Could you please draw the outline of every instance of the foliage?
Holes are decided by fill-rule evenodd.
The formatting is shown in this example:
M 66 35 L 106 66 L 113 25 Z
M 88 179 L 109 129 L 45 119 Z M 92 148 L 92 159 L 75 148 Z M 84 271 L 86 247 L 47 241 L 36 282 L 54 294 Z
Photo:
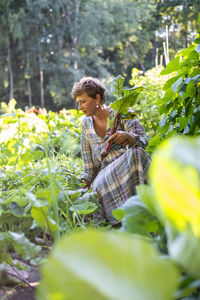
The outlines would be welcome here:
M 39 288 L 38 299 L 57 299 L 58 294 L 62 300 L 69 299 L 133 299 L 133 297 L 139 300 L 157 300 L 168 300 L 173 299 L 173 294 L 177 284 L 177 271 L 171 262 L 164 258 L 160 257 L 152 246 L 145 240 L 138 238 L 111 232 L 99 232 L 92 231 L 88 232 L 76 234 L 70 237 L 66 237 L 59 243 L 51 254 L 47 262 L 42 268 L 42 280 Z M 59 274 L 55 279 L 54 274 Z M 151 280 L 148 279 L 151 275 Z
M 156 67 L 149 70 L 143 74 L 143 72 L 135 68 L 132 69 L 132 77 L 129 83 L 134 86 L 140 86 L 144 88 L 138 96 L 137 99 L 137 105 L 134 107 L 140 109 L 141 112 L 139 116 L 138 116 L 141 123 L 144 127 L 148 138 L 150 139 L 156 135 L 160 119 L 160 115 L 158 111 L 158 107 L 156 104 L 157 100 L 163 96 L 163 87 L 169 76 L 161 76 L 160 72 L 164 69 L 161 65 Z
M 126 116 L 128 112 L 129 107 L 134 105 L 138 96 L 141 92 L 143 89 L 143 87 L 136 87 L 129 89 L 125 89 L 124 90 L 123 85 L 125 78 L 121 77 L 123 76 L 119 76 L 115 78 L 114 78 L 111 84 L 112 86 L 112 93 L 116 98 L 116 100 L 110 105 L 113 110 L 115 110 L 117 115 L 121 114 Z
M 119 124 L 120 120 L 125 119 L 132 119 L 136 117 L 137 111 L 130 111 L 129 108 L 134 105 L 138 96 L 141 92 L 143 89 L 143 87 L 136 87 L 129 89 L 124 89 L 123 86 L 125 79 L 125 78 L 120 75 L 118 77 L 114 78 L 111 84 L 113 97 L 114 96 L 115 96 L 115 100 L 114 102 L 110 104 L 110 106 L 115 112 L 114 116 L 111 120 L 109 119 L 111 129 L 110 130 L 105 137 L 106 140 L 108 137 L 113 135 L 116 131 Z M 105 144 L 105 148 L 106 149 L 101 152 L 101 156 L 104 157 L 107 155 L 110 150 L 112 146 L 112 141 Z M 121 147 L 119 145 L 115 145 L 115 150 L 117 146 Z
M 163 114 L 163 118 L 160 122 L 160 132 L 163 137 L 167 137 L 175 134 L 192 135 L 199 135 L 200 131 L 200 111 L 199 107 L 200 101 L 200 95 L 199 91 L 200 85 L 200 72 L 199 68 L 200 56 L 199 57 L 200 49 L 200 34 L 198 33 L 193 42 L 189 47 L 177 53 L 176 57 L 167 65 L 166 70 L 161 71 L 161 74 L 172 74 L 172 77 L 168 80 L 164 86 L 165 95 L 158 101 L 160 115 Z
M 200 142 L 199 138 L 174 137 L 161 144 L 153 154 L 153 163 L 150 169 L 150 180 L 149 185 L 142 185 L 137 188 L 138 195 L 131 198 L 119 208 L 112 213 L 123 223 L 119 233 L 93 231 L 75 234 L 70 237 L 65 237 L 59 242 L 42 268 L 42 280 L 38 292 L 39 299 L 54 299 L 58 294 L 64 299 L 79 299 L 81 293 L 84 300 L 95 294 L 100 299 L 132 299 L 133 294 L 138 299 L 199 299 L 200 280 L 199 279 L 200 261 L 198 256 L 200 236 L 200 190 L 199 186 L 200 176 L 200 168 L 198 159 L 200 148 Z M 62 275 L 55 280 L 55 272 Z M 127 235 L 128 231 L 132 235 Z
M 0 168 L 0 231 L 3 233 L 1 241 L 7 243 L 8 232 L 12 232 L 12 241 L 9 237 L 11 248 L 1 246 L 1 255 L 2 263 L 13 265 L 12 256 L 9 254 L 11 249 L 15 252 L 22 254 L 24 258 L 31 254 L 28 247 L 23 249 L 23 253 L 20 252 L 21 246 L 17 246 L 20 238 L 21 244 L 28 245 L 28 238 L 33 243 L 32 250 L 38 242 L 44 247 L 50 248 L 60 237 L 64 233 L 86 228 L 86 217 L 88 223 L 93 222 L 92 213 L 99 207 L 96 203 L 96 196 L 93 192 L 82 189 L 82 184 L 80 179 L 80 175 L 82 171 L 82 164 L 80 160 L 80 114 L 74 110 L 69 111 L 63 110 L 59 114 L 53 113 L 36 115 L 31 113 L 26 113 L 20 110 L 15 110 L 13 113 L 1 115 L 1 120 Z M 5 258 L 9 256 L 8 260 Z
M 156 211 L 158 216 L 166 226 L 166 233 L 168 237 L 168 245 L 170 256 L 186 269 L 191 275 L 199 277 L 200 262 L 198 256 L 193 255 L 199 248 L 200 224 L 199 218 L 200 210 L 200 191 L 199 187 L 200 175 L 200 168 L 198 159 L 200 148 L 200 139 L 176 137 L 172 139 L 168 142 L 165 142 L 159 149 L 154 159 L 154 163 L 151 169 L 152 187 L 154 198 Z
M 163 229 L 160 223 L 156 217 L 155 214 L 150 211 L 142 201 L 141 201 L 139 196 L 133 196 L 126 201 L 123 206 L 113 211 L 113 214 L 115 218 L 122 222 L 122 227 L 121 225 L 120 231 L 134 233 L 151 238 L 153 233 L 154 235 L 159 233 L 160 235 L 163 230 Z M 141 189 L 141 186 L 137 189 L 138 195 L 139 193 L 139 188 Z

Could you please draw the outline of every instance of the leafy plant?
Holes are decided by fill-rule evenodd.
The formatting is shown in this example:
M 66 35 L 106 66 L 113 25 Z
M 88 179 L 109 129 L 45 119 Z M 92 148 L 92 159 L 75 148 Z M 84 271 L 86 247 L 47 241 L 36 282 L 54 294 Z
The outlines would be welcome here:
M 116 98 L 116 100 L 112 103 L 111 103 L 110 107 L 116 112 L 112 120 L 110 121 L 112 125 L 111 129 L 109 133 L 106 138 L 113 135 L 116 131 L 118 126 L 121 119 L 134 119 L 138 111 L 134 111 L 128 112 L 129 108 L 129 107 L 134 105 L 136 101 L 136 99 L 139 94 L 143 89 L 143 87 L 136 87 L 129 89 L 123 89 L 123 86 L 125 78 L 120 75 L 118 77 L 114 78 L 111 85 L 112 85 L 112 93 Z M 111 150 L 112 142 L 113 141 L 106 143 L 105 150 L 104 149 L 101 153 L 102 158 L 103 157 L 107 156 L 108 152 Z
M 162 75 L 171 74 L 171 78 L 165 83 L 164 88 L 165 93 L 163 97 L 158 100 L 159 110 L 160 114 L 163 114 L 163 118 L 161 119 L 159 132 L 165 138 L 178 133 L 186 135 L 200 135 L 200 71 L 199 67 L 200 61 L 200 29 L 198 29 L 198 33 L 193 42 L 188 48 L 178 52 L 174 60 L 171 61 L 161 73 Z
M 152 199 L 157 215 L 166 227 L 166 232 L 168 239 L 168 248 L 170 256 L 192 275 L 199 277 L 200 263 L 199 257 L 194 254 L 199 249 L 200 231 L 200 190 L 199 186 L 200 176 L 200 168 L 198 160 L 200 148 L 200 138 L 185 138 L 177 137 L 163 143 L 158 149 L 150 172 L 152 189 L 154 197 Z
M 148 208 L 141 200 L 139 196 L 134 196 L 130 198 L 119 208 L 114 210 L 113 212 L 113 216 L 120 221 L 121 221 L 122 225 L 119 231 L 133 233 L 137 234 L 151 238 L 156 235 L 160 234 L 164 230 L 163 229 L 160 223 L 155 215 L 151 213 L 151 212 Z M 139 188 L 143 187 L 141 186 L 137 188 L 137 193 L 139 193 Z
M 126 234 L 122 234 L 111 232 L 90 231 L 76 234 L 64 238 L 58 243 L 45 264 L 41 267 L 42 279 L 38 292 L 38 298 L 43 300 L 48 299 L 56 300 L 59 294 L 60 299 L 109 299 L 115 299 L 162 300 L 168 300 L 173 299 L 173 294 L 177 286 L 178 273 L 174 265 L 166 258 L 161 258 L 155 250 L 153 246 L 146 241 L 135 236 L 131 237 Z
M 166 76 L 160 74 L 164 67 L 160 65 L 149 70 L 144 73 L 141 71 L 135 68 L 132 69 L 131 78 L 129 82 L 132 86 L 140 86 L 145 87 L 139 95 L 138 94 L 136 105 L 135 103 L 135 108 L 140 109 L 141 112 L 139 116 L 139 120 L 143 126 L 146 132 L 147 137 L 150 141 L 157 134 L 157 130 L 161 118 L 160 114 L 158 110 L 157 100 L 161 98 L 164 94 L 163 87 L 170 75 L 164 75 Z M 150 150 L 149 148 L 146 149 Z

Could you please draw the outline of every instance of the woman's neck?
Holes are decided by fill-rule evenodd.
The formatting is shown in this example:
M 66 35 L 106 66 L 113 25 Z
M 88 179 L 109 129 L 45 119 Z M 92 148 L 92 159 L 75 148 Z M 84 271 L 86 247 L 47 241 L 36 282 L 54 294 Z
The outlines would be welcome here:
M 108 116 L 109 118 L 110 111 L 110 107 L 109 107 L 104 104 L 105 105 L 100 106 L 98 110 L 97 110 L 93 116 L 93 120 L 107 120 Z
M 93 119 L 93 125 L 96 132 L 99 136 L 104 137 L 106 133 L 107 125 L 107 119 L 109 116 L 110 112 L 110 108 L 105 105 L 103 107 L 102 105 L 92 117 Z

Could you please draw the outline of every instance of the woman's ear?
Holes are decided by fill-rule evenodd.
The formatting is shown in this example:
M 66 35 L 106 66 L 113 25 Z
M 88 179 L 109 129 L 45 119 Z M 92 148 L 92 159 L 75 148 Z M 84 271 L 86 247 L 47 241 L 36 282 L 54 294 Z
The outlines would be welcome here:
M 99 105 L 100 105 L 101 99 L 101 98 L 100 94 L 96 94 L 96 104 Z

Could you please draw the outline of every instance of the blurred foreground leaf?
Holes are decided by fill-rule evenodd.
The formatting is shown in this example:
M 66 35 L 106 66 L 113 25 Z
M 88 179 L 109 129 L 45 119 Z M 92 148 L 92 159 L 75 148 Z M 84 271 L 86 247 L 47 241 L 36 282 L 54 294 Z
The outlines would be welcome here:
M 162 143 L 162 144 L 154 154 L 153 161 L 150 172 L 152 191 L 152 198 L 158 216 L 164 224 L 168 240 L 168 248 L 169 256 L 186 271 L 200 279 L 200 258 L 198 254 L 200 247 L 200 167 L 199 163 L 200 143 L 200 138 L 178 137 L 174 137 Z
M 65 300 L 111 299 L 120 299 L 155 300 L 172 300 L 177 284 L 177 271 L 170 261 L 160 257 L 152 246 L 142 239 L 125 235 L 119 233 L 93 231 L 79 233 L 63 239 L 59 242 L 47 261 L 43 266 L 41 271 L 42 275 L 42 280 L 38 292 L 38 299 L 43 300 Z
M 200 142 L 200 138 L 186 138 L 176 137 L 166 141 L 159 147 L 154 156 L 150 174 L 151 182 L 155 196 L 155 204 L 158 214 L 164 222 L 169 222 L 180 232 L 187 229 L 188 225 L 191 227 L 195 235 L 200 236 L 200 169 L 199 164 Z

